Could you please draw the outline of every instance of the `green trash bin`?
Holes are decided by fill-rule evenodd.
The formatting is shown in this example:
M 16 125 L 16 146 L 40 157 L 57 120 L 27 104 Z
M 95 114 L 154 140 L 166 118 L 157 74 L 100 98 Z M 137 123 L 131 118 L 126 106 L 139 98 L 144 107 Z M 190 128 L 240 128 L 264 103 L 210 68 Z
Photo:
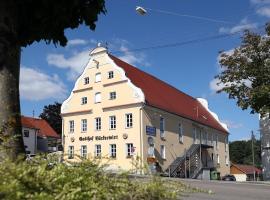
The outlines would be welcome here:
M 220 180 L 220 172 L 216 171 L 212 171 L 210 174 L 210 179 L 213 180 Z

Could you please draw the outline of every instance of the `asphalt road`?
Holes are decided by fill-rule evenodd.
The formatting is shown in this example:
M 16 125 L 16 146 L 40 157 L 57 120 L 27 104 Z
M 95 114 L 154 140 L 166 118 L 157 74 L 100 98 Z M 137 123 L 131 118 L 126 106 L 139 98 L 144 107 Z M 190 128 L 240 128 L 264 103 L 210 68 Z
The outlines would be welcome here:
M 209 191 L 210 189 L 213 193 L 214 194 L 202 193 L 196 193 L 186 194 L 189 196 L 183 196 L 182 199 L 187 200 L 270 200 L 270 184 L 266 184 L 244 183 L 231 182 L 221 181 L 208 181 L 180 179 L 182 180 L 179 180 L 193 187 L 197 187 L 204 190 Z

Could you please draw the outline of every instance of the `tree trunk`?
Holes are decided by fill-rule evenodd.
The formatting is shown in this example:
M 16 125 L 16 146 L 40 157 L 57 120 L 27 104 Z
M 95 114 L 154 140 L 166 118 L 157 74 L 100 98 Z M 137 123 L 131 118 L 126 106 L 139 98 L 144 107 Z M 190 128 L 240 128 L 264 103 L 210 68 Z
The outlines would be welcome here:
M 0 159 L 9 158 L 13 160 L 17 157 L 19 153 L 24 153 L 24 147 L 21 128 L 20 108 L 19 91 L 20 58 L 20 53 L 21 49 L 17 40 L 17 27 L 16 8 L 12 5 L 12 1 L 0 1 L 0 145 Z

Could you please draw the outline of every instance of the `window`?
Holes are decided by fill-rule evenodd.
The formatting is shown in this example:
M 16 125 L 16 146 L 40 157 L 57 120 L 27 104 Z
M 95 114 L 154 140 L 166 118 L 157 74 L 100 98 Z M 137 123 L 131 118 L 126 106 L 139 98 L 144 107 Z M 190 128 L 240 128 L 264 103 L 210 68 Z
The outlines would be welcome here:
M 98 91 L 95 95 L 95 103 L 100 103 L 101 101 L 101 93 L 99 92 Z
M 84 80 L 84 84 L 86 84 L 84 85 L 89 84 L 89 77 L 85 77 Z
M 114 78 L 114 72 L 113 71 L 109 71 L 108 74 L 108 79 L 110 79 Z
M 70 120 L 69 123 L 69 133 L 74 133 L 74 120 Z
M 101 80 L 101 73 L 97 73 L 95 76 L 95 82 L 100 82 Z
M 110 92 L 110 100 L 116 99 L 116 92 Z
M 74 157 L 74 146 L 68 146 L 68 159 L 73 159 Z
M 81 132 L 86 132 L 87 130 L 87 119 L 82 119 L 81 122 Z
M 97 118 L 95 118 L 96 131 L 97 130 L 101 130 L 101 118 L 99 117 Z
M 164 126 L 165 128 L 165 121 L 163 117 L 160 117 L 160 137 L 163 138 L 165 137 L 165 133 L 164 128 L 165 130 Z
M 183 143 L 183 128 L 181 123 L 179 123 L 178 127 L 179 141 L 179 142 Z
M 214 134 L 212 132 L 211 137 L 211 145 L 213 145 L 214 139 Z
M 208 132 L 205 132 L 206 138 L 206 143 L 208 146 Z
M 99 144 L 95 145 L 95 157 L 101 157 L 101 146 L 102 145 Z
M 218 149 L 218 135 L 216 135 L 216 139 L 215 144 L 216 142 L 216 149 Z
M 134 151 L 133 143 L 128 143 L 126 144 L 127 150 L 126 152 L 127 156 L 127 157 L 131 157 L 133 155 Z
M 160 147 L 160 151 L 161 157 L 162 159 L 166 159 L 166 155 L 165 152 L 166 154 L 165 149 L 165 145 L 161 145 Z
M 116 116 L 110 116 L 109 119 L 110 123 L 109 121 L 110 125 L 109 126 L 110 128 L 111 129 L 116 129 Z
M 24 130 L 23 135 L 24 133 L 24 137 L 29 137 L 29 130 Z
M 82 105 L 87 104 L 87 97 L 82 97 L 81 102 Z
M 81 157 L 85 159 L 87 158 L 87 146 L 86 145 L 82 145 L 81 148 Z
M 228 138 L 229 137 L 225 136 L 225 152 L 229 151 L 228 150 Z
M 193 144 L 197 143 L 196 142 L 196 128 L 193 128 Z
M 132 128 L 133 124 L 133 120 L 132 115 L 131 113 L 127 114 L 126 115 L 126 128 Z
M 199 134 L 197 134 L 197 142 L 198 140 L 197 144 L 202 144 L 202 132 L 203 131 L 199 130 Z
M 115 158 L 116 158 L 116 144 L 110 144 L 110 157 Z
M 225 155 L 225 163 L 228 167 L 229 163 L 229 160 L 227 155 Z
M 219 154 L 216 154 L 217 160 L 217 164 L 220 164 L 220 161 Z

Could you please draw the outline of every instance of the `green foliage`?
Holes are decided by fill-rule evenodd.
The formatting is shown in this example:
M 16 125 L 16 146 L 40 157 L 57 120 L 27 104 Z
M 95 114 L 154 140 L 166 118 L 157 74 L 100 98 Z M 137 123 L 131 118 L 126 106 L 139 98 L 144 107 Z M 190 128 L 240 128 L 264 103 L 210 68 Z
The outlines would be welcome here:
M 72 29 L 77 28 L 80 24 L 84 24 L 92 30 L 94 30 L 96 26 L 96 22 L 100 13 L 106 14 L 105 4 L 105 0 L 37 0 L 17 0 L 13 1 L 10 1 L 9 9 L 18 15 L 14 15 L 18 27 L 16 27 L 17 33 L 16 35 L 19 46 L 26 46 L 31 44 L 36 41 L 44 40 L 49 43 L 49 42 L 53 42 L 55 44 L 59 43 L 62 46 L 66 45 L 67 39 L 65 36 L 64 30 L 68 28 Z M 14 12 L 14 8 L 16 9 Z
M 44 106 L 43 111 L 40 115 L 39 117 L 47 121 L 54 130 L 60 135 L 61 135 L 62 129 L 62 119 L 60 113 L 61 115 L 61 104 L 57 102 L 53 103 L 55 104 L 50 104 L 46 106 Z
M 229 144 L 230 158 L 231 162 L 238 164 L 244 164 L 251 165 L 253 164 L 252 157 L 252 147 L 251 140 L 247 140 L 249 141 L 236 141 L 232 142 Z M 257 167 L 261 167 L 261 149 L 260 142 L 259 140 L 255 140 L 254 143 L 254 152 L 255 164 Z
M 121 199 L 125 200 L 132 199 L 136 200 L 137 199 L 174 199 L 187 188 L 180 183 L 167 184 L 168 181 L 164 181 L 157 177 L 154 177 L 150 180 L 131 178 L 124 174 L 112 174 L 105 171 L 103 166 L 98 166 L 97 163 L 89 161 L 84 161 L 80 163 L 73 164 L 56 163 L 54 158 L 49 159 L 41 156 L 29 161 L 20 161 L 16 162 L 6 161 L 0 163 L 0 174 L 1 178 L 0 187 L 0 199 L 20 200 L 27 199 L 43 200 L 58 199 L 67 200 L 74 199 L 78 200 L 95 199 Z
M 267 24 L 265 29 L 267 34 L 261 35 L 247 31 L 246 30 L 243 36 L 241 45 L 233 50 L 232 52 L 221 52 L 219 62 L 223 71 L 217 76 L 219 83 L 223 88 L 217 92 L 225 92 L 229 94 L 229 98 L 236 99 L 237 101 L 237 105 L 243 109 L 251 108 L 251 113 L 259 113 L 264 114 L 270 111 L 270 50 L 270 24 Z

